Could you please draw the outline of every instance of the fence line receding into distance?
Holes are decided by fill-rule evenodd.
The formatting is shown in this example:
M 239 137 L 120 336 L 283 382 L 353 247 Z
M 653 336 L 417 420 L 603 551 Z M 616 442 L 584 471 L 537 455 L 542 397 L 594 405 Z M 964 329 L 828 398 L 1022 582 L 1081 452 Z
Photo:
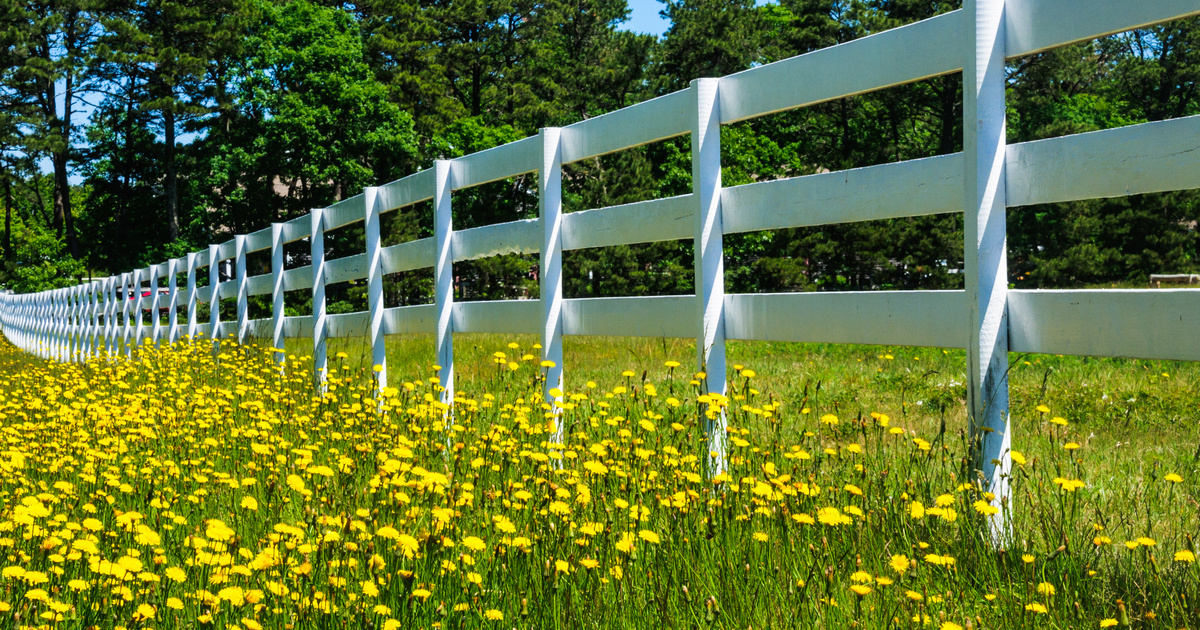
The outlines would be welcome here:
M 968 401 L 979 469 L 998 506 L 1007 502 L 1009 423 L 1006 371 L 1008 351 L 1189 360 L 1200 358 L 1200 292 L 1184 290 L 1029 291 L 1008 289 L 1004 220 L 1007 207 L 1200 188 L 1200 116 L 1017 144 L 1005 145 L 1004 61 L 1126 30 L 1200 14 L 1197 0 L 966 0 L 964 9 L 718 79 L 698 79 L 687 89 L 499 147 L 456 158 L 308 214 L 167 262 L 70 288 L 0 297 L 0 325 L 14 345 L 49 359 L 69 360 L 130 351 L 137 345 L 203 335 L 245 339 L 252 325 L 269 328 L 276 348 L 288 337 L 311 337 L 318 375 L 323 375 L 328 337 L 368 336 L 381 387 L 387 383 L 384 335 L 433 332 L 447 403 L 453 396 L 453 332 L 531 333 L 541 335 L 543 359 L 553 362 L 546 390 L 562 385 L 562 335 L 611 335 L 697 338 L 697 365 L 706 370 L 708 391 L 726 392 L 725 339 L 743 339 L 954 347 L 967 349 Z M 720 125 L 957 72 L 964 76 L 964 149 L 962 153 L 724 188 L 720 172 Z M 966 291 L 724 294 L 721 238 L 728 233 L 964 212 Z M 691 137 L 693 188 L 689 195 L 563 214 L 561 165 L 685 134 Z M 678 239 L 694 239 L 696 296 L 562 299 L 562 251 Z M 508 253 L 540 254 L 540 300 L 453 302 L 452 263 Z M 454 231 L 450 213 L 454 191 L 534 171 L 539 173 L 540 218 Z M 430 199 L 434 208 L 434 236 L 382 248 L 379 215 Z M 430 267 L 434 270 L 434 304 L 384 308 L 382 275 Z M 368 281 L 368 312 L 327 314 L 325 285 L 359 279 Z M 326 261 L 323 233 L 364 221 L 366 252 Z M 310 240 L 312 265 L 284 270 L 283 244 Z M 283 292 L 312 290 L 311 316 L 285 317 Z M 270 249 L 272 273 L 247 277 L 246 255 Z M 272 318 L 249 320 L 248 296 L 272 294 Z M 708 433 L 716 469 L 724 464 L 723 422 L 718 420 Z M 219 321 L 220 299 L 236 299 L 236 320 Z M 148 328 L 141 312 L 169 309 L 165 331 L 156 315 Z M 219 282 L 218 266 L 233 259 L 234 279 Z M 123 300 L 126 288 L 148 285 L 149 296 Z M 209 303 L 211 321 L 197 322 L 196 305 Z M 196 288 L 196 270 L 208 267 L 209 286 Z M 992 524 L 1001 535 L 1007 523 L 1003 510 Z M 187 322 L 181 326 L 175 309 L 186 304 Z M 177 287 L 177 273 L 186 272 L 187 287 Z M 159 296 L 159 278 L 166 278 L 168 293 Z

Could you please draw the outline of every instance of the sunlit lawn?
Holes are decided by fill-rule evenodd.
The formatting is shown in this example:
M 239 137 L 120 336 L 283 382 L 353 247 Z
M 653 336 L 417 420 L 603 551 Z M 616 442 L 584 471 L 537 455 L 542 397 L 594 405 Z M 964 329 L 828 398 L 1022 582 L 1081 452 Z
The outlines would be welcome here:
M 731 399 L 704 397 L 685 366 L 694 362 L 694 345 L 683 340 L 567 338 L 565 406 L 557 414 L 543 405 L 535 338 L 459 334 L 455 340 L 459 395 L 451 410 L 441 406 L 430 368 L 433 341 L 427 336 L 389 338 L 390 390 L 372 392 L 362 340 L 331 340 L 332 378 L 324 396 L 313 389 L 305 344 L 291 345 L 282 377 L 264 349 L 225 346 L 215 356 L 208 341 L 144 353 L 142 362 L 45 363 L 0 345 L 0 420 L 7 442 L 0 454 L 0 546 L 6 547 L 0 622 L 5 627 L 385 628 L 566 627 L 728 628 L 819 627 L 1191 627 L 1200 619 L 1192 546 L 1196 520 L 1197 397 L 1200 373 L 1195 364 L 1012 355 L 1014 490 L 1011 507 L 988 500 L 967 466 L 962 351 L 730 342 Z M 728 471 L 710 480 L 703 429 L 722 412 L 728 419 Z M 985 512 L 1012 511 L 1011 537 L 997 550 L 986 535 Z M 566 444 L 547 443 L 557 422 L 568 428 Z

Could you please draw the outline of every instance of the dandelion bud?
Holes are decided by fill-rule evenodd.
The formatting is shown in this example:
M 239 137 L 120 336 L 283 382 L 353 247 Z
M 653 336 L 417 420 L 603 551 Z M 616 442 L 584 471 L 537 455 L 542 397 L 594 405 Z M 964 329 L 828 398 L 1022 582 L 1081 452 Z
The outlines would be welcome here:
M 1121 627 L 1129 627 L 1131 624 L 1124 602 L 1121 600 L 1117 600 L 1118 610 L 1118 622 Z
M 521 602 L 521 609 L 520 614 L 522 617 L 526 617 L 529 615 L 527 598 L 522 597 Z

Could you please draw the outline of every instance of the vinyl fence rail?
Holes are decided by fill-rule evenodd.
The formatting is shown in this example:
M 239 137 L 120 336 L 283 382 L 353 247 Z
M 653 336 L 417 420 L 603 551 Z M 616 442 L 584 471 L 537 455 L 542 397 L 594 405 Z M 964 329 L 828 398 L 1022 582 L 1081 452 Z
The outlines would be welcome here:
M 1200 116 L 1010 145 L 1005 142 L 1005 60 L 1123 31 L 1200 14 L 1195 0 L 966 0 L 964 9 L 718 79 L 697 79 L 687 89 L 492 149 L 453 159 L 303 216 L 164 263 L 64 289 L 0 297 L 0 323 L 7 338 L 22 349 L 59 362 L 125 353 L 146 341 L 157 343 L 202 336 L 246 338 L 252 326 L 270 329 L 275 348 L 291 337 L 312 337 L 318 378 L 324 378 L 328 337 L 367 336 L 371 342 L 379 387 L 388 383 L 384 335 L 433 332 L 445 402 L 452 402 L 454 387 L 453 332 L 533 333 L 542 336 L 542 358 L 552 362 L 546 390 L 563 384 L 562 335 L 614 335 L 697 338 L 696 365 L 706 372 L 709 392 L 726 392 L 725 339 L 741 339 L 930 346 L 967 348 L 969 411 L 982 481 L 1002 510 L 991 522 L 994 536 L 1007 537 L 1009 454 L 1008 351 L 1185 360 L 1200 360 L 1200 292 L 1185 290 L 1028 291 L 1007 289 L 1006 208 L 1026 205 L 1200 188 Z M 964 74 L 964 149 L 962 153 L 725 188 L 720 181 L 720 125 L 957 72 Z M 721 240 L 727 233 L 963 212 L 966 291 L 725 294 Z M 693 190 L 688 195 L 563 214 L 560 167 L 581 160 L 685 134 L 691 135 Z M 677 239 L 694 240 L 696 295 L 575 299 L 562 297 L 562 251 Z M 452 292 L 452 263 L 508 253 L 540 254 L 540 300 L 455 303 Z M 539 173 L 540 218 L 455 231 L 450 216 L 454 191 L 534 171 Z M 431 199 L 435 218 L 434 237 L 382 247 L 379 215 Z M 384 308 L 382 276 L 431 266 L 434 272 L 435 304 Z M 325 285 L 363 278 L 368 282 L 368 312 L 327 314 Z M 365 222 L 366 252 L 334 260 L 326 260 L 323 233 L 359 222 Z M 311 243 L 312 265 L 285 270 L 282 245 L 303 239 Z M 283 293 L 312 290 L 312 315 L 285 317 Z M 707 427 L 715 473 L 724 465 L 724 422 Z M 247 277 L 246 255 L 270 249 L 272 273 Z M 273 295 L 273 317 L 250 321 L 248 296 Z M 167 326 L 143 322 L 142 310 L 168 309 Z M 220 321 L 219 300 L 236 298 L 236 320 Z M 232 259 L 235 279 L 221 282 L 217 269 Z M 197 322 L 196 305 L 209 303 L 211 321 Z M 123 300 L 129 286 L 149 290 L 149 296 Z M 196 288 L 196 273 L 207 267 L 209 286 Z M 186 287 L 177 286 L 177 273 L 186 273 Z

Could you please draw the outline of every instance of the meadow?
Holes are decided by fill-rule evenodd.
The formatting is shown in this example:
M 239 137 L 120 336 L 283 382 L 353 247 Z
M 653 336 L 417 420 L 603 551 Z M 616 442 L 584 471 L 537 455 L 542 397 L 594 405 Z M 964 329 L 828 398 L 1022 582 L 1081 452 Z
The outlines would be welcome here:
M 200 342 L 140 350 L 141 360 L 58 364 L 34 359 L 0 340 L 0 550 L 0 626 L 18 628 L 813 628 L 1179 628 L 1200 625 L 1200 585 L 1195 571 L 1198 364 L 1012 355 L 1013 493 L 1011 537 L 998 549 L 986 534 L 985 515 L 996 508 L 972 475 L 967 461 L 961 350 L 730 342 L 729 398 L 703 393 L 689 368 L 695 347 L 683 340 L 567 338 L 565 404 L 557 413 L 542 403 L 542 370 L 533 337 L 455 336 L 458 394 L 452 406 L 441 405 L 431 369 L 432 341 L 420 336 L 389 338 L 390 388 L 374 391 L 368 348 L 359 340 L 331 340 L 329 388 L 315 389 L 305 345 L 289 345 L 282 370 L 266 345 Z M 711 416 L 727 416 L 728 470 L 710 479 L 703 432 Z M 558 422 L 565 428 L 565 444 L 548 442 Z

